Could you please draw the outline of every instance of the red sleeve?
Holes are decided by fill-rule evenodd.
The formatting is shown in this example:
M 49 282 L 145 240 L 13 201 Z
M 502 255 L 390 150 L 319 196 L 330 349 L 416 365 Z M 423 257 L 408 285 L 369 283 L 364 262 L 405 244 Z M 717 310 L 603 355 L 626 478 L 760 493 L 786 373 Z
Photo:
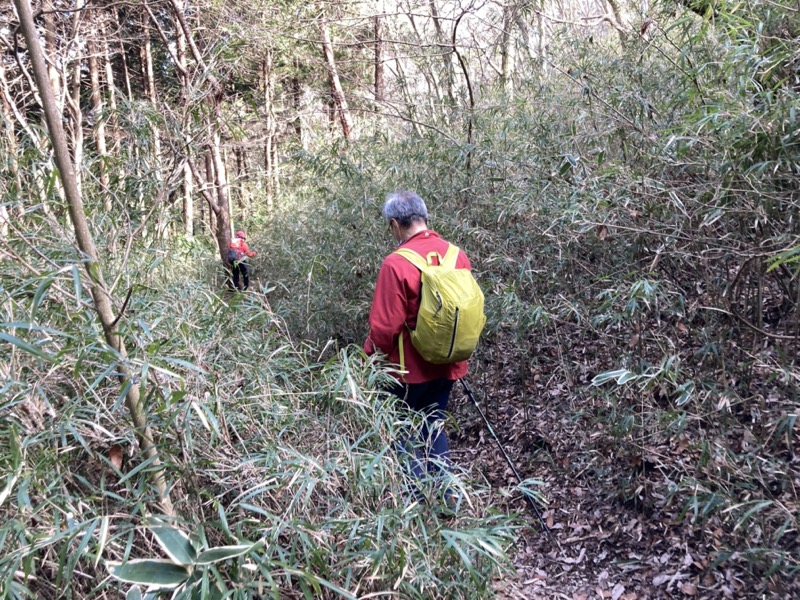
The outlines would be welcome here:
M 370 332 L 363 349 L 369 354 L 378 349 L 390 356 L 405 323 L 407 310 L 407 303 L 403 277 L 396 265 L 396 261 L 390 261 L 388 257 L 384 261 L 379 272 L 372 305 L 369 316 Z
M 241 240 L 239 249 L 241 253 L 249 257 L 255 256 L 255 252 L 250 251 L 250 250 L 247 244 L 244 240 Z

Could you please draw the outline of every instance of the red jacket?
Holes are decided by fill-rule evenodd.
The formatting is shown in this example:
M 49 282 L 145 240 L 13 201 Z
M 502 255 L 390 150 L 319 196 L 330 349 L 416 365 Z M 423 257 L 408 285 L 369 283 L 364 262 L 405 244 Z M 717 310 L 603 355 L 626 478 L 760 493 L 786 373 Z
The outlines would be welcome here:
M 250 251 L 248 246 L 244 239 L 240 238 L 234 238 L 230 243 L 230 249 L 236 251 L 237 255 L 237 260 L 240 260 L 245 257 L 252 257 L 256 254 L 254 251 Z
M 410 340 L 408 327 L 414 328 L 420 303 L 421 272 L 401 255 L 393 253 L 385 258 L 380 268 L 369 318 L 370 332 L 364 344 L 366 354 L 372 354 L 378 349 L 385 353 L 392 364 L 400 364 L 399 335 L 403 336 L 404 359 L 406 372 L 402 379 L 407 384 L 421 383 L 437 379 L 456 380 L 466 375 L 468 368 L 467 361 L 443 365 L 438 365 L 427 362 L 417 352 Z M 415 235 L 401 245 L 414 251 L 425 257 L 432 251 L 444 256 L 449 244 L 433 231 L 425 230 Z M 458 268 L 471 269 L 471 264 L 464 252 L 460 250 L 456 264 Z

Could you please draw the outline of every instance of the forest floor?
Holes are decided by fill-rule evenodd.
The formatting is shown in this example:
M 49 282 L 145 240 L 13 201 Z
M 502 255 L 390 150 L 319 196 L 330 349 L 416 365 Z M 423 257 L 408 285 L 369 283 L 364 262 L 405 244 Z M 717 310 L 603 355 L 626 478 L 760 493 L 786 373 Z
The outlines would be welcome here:
M 518 370 L 510 365 L 491 366 L 497 372 L 488 376 L 473 365 L 473 391 L 523 479 L 539 479 L 548 504 L 540 510 L 551 532 L 547 534 L 514 487 L 517 481 L 469 398 L 455 387 L 450 406 L 456 424 L 449 426 L 453 460 L 489 481 L 509 511 L 528 511 L 530 526 L 512 551 L 516 575 L 495 582 L 496 597 L 506 599 L 587 599 L 638 600 L 661 598 L 800 598 L 800 581 L 779 573 L 767 578 L 750 573 L 748 563 L 739 556 L 717 564 L 717 553 L 742 546 L 741 535 L 727 530 L 716 516 L 697 524 L 689 517 L 683 518 L 685 499 L 670 497 L 666 490 L 669 477 L 634 458 L 640 453 L 619 451 L 619 443 L 595 416 L 594 398 L 582 398 L 556 377 L 532 374 L 527 385 L 519 384 Z M 669 457 L 682 449 L 664 448 L 655 450 Z

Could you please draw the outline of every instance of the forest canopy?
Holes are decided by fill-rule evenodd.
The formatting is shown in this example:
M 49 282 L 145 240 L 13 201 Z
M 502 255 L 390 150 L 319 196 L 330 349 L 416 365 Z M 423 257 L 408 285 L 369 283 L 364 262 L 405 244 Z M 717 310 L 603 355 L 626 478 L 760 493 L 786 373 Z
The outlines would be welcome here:
M 779 0 L 657 2 L 488 0 L 144 1 L 15 0 L 0 7 L 0 544 L 0 596 L 11 598 L 317 598 L 517 598 L 796 597 L 798 590 L 800 334 L 800 18 L 796 4 Z M 409 478 L 392 449 L 399 432 L 420 423 L 378 391 L 391 378 L 392 367 L 360 350 L 379 266 L 393 244 L 379 213 L 387 192 L 413 189 L 428 203 L 431 227 L 468 252 L 486 300 L 487 325 L 469 372 L 479 400 L 524 481 L 515 480 L 473 404 L 458 393 L 451 404 L 455 486 L 465 501 L 449 519 L 408 498 Z M 250 290 L 237 294 L 227 287 L 227 248 L 238 229 L 254 250 Z

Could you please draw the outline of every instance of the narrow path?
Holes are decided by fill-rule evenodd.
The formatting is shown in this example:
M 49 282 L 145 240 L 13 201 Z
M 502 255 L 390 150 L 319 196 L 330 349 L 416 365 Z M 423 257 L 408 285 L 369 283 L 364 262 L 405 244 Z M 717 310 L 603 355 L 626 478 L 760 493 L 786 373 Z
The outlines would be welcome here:
M 497 491 L 497 503 L 506 502 L 507 511 L 529 511 L 531 528 L 522 536 L 513 557 L 518 577 L 496 582 L 497 598 L 522 599 L 551 598 L 633 600 L 664 598 L 800 598 L 800 582 L 787 577 L 763 578 L 750 573 L 743 557 L 716 564 L 718 552 L 728 547 L 729 535 L 713 516 L 703 525 L 693 525 L 688 518 L 682 518 L 683 502 L 664 493 L 669 476 L 626 458 L 609 434 L 594 420 L 591 402 L 568 395 L 565 386 L 552 381 L 533 390 L 496 387 L 487 399 L 475 377 L 478 398 L 522 477 L 540 479 L 549 505 L 541 510 L 553 535 L 546 535 L 519 495 L 498 493 L 513 490 L 517 482 L 468 398 L 456 387 L 450 405 L 460 429 L 451 433 L 454 460 L 486 478 Z

